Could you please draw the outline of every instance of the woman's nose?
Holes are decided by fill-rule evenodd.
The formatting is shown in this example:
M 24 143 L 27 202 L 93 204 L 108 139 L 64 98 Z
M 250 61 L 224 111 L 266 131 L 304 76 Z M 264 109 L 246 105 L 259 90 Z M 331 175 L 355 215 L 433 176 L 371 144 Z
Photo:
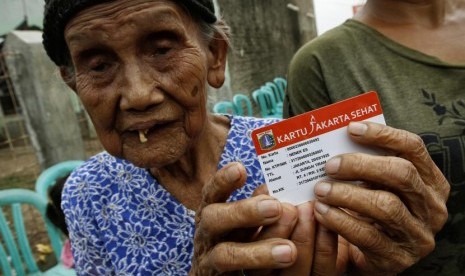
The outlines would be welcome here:
M 141 70 L 140 67 L 133 66 L 127 68 L 125 71 L 123 84 L 120 89 L 121 97 L 120 108 L 123 110 L 143 111 L 151 107 L 159 104 L 163 102 L 165 96 L 161 90 L 157 81 L 151 70 Z

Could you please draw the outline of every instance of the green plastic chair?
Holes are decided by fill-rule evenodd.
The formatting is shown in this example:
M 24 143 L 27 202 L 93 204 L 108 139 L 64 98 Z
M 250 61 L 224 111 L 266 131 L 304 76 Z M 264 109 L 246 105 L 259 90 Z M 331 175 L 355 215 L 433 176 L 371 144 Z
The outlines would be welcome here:
M 261 117 L 266 118 L 282 118 L 282 108 L 281 111 L 278 109 L 275 97 L 273 93 L 270 89 L 265 86 L 263 86 L 259 89 L 255 90 L 252 94 L 255 103 L 259 106 Z
M 2 275 L 6 276 L 19 275 L 17 276 L 30 275 L 43 275 L 50 276 L 54 275 L 59 276 L 76 275 L 75 270 L 65 268 L 60 262 L 60 258 L 62 245 L 58 231 L 45 216 L 45 213 L 47 201 L 37 193 L 33 191 L 25 189 L 8 189 L 6 190 L 0 190 L 0 232 L 3 243 L 6 247 L 6 251 L 1 242 L 0 245 L 0 260 Z M 31 250 L 30 243 L 26 234 L 21 205 L 30 205 L 39 211 L 44 221 L 45 225 L 55 256 L 59 263 L 47 271 L 40 271 L 37 265 Z M 5 210 L 7 206 L 11 208 L 12 224 L 8 223 L 6 219 Z
M 266 86 L 271 89 L 275 97 L 277 104 L 283 103 L 285 95 L 284 96 L 284 91 L 281 90 L 276 83 L 272 82 L 268 82 L 267 81 Z
M 80 160 L 70 160 L 68 161 L 60 162 L 44 170 L 39 176 L 36 181 L 35 185 L 35 189 L 38 194 L 47 200 L 48 196 L 48 191 L 49 187 L 55 183 L 57 179 L 63 177 L 74 170 L 77 166 L 81 165 L 84 161 Z
M 269 85 L 263 85 L 261 89 L 265 91 L 266 95 L 265 97 L 271 109 L 271 113 L 275 115 L 275 117 L 280 118 L 282 118 L 283 110 L 283 104 L 282 100 L 281 102 L 277 99 L 276 94 L 273 90 Z
M 273 79 L 273 81 L 277 86 L 280 91 L 281 94 L 282 92 L 282 95 L 286 94 L 285 93 L 287 86 L 287 80 L 281 77 L 277 77 Z M 284 97 L 283 95 L 283 99 L 284 99 Z
M 253 116 L 253 113 L 252 104 L 249 97 L 243 94 L 239 93 L 233 96 L 233 102 L 235 106 L 238 115 L 245 116 Z M 247 112 L 244 111 L 246 110 Z
M 213 108 L 213 112 L 216 113 L 226 114 L 237 115 L 237 111 L 236 111 L 234 103 L 230 101 L 220 101 L 215 104 Z

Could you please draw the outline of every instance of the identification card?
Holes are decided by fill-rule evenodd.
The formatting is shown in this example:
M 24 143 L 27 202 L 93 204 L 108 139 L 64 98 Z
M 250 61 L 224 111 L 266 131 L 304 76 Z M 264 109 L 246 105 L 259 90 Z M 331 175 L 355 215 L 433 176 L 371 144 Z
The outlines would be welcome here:
M 325 173 L 325 164 L 329 158 L 346 153 L 359 152 L 379 155 L 380 151 L 359 145 L 351 141 L 347 133 L 347 125 L 353 121 L 368 121 L 385 124 L 381 106 L 376 92 L 372 91 L 281 121 L 271 125 L 253 130 L 252 137 L 270 194 L 283 202 L 287 202 L 296 205 L 314 199 L 314 185 L 327 177 Z

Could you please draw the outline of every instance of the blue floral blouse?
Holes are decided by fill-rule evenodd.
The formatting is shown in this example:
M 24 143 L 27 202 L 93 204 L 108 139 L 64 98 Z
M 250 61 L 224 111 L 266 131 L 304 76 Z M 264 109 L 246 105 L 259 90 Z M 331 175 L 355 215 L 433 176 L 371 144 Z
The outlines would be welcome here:
M 193 252 L 194 220 L 195 212 L 182 205 L 153 178 L 147 170 L 137 167 L 125 160 L 116 158 L 103 151 L 91 158 L 75 171 L 69 178 L 63 193 L 62 204 L 69 230 L 76 270 L 78 275 L 187 275 L 190 269 Z M 234 193 L 228 201 L 248 198 L 257 186 L 265 182 L 250 135 L 251 130 L 278 121 L 274 119 L 261 119 L 249 117 L 230 117 L 231 125 L 226 144 L 218 166 L 220 168 L 233 161 L 242 162 L 246 168 L 248 176 L 245 186 Z

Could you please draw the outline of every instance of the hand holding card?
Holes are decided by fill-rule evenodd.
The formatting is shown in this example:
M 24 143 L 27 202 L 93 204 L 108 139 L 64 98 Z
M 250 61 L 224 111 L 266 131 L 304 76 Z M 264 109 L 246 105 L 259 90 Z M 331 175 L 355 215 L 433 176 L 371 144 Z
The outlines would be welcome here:
M 324 165 L 328 159 L 336 155 L 353 152 L 361 152 L 375 154 L 380 153 L 370 148 L 361 146 L 351 141 L 347 135 L 347 125 L 353 121 L 370 121 L 385 124 L 380 103 L 376 92 L 369 92 L 301 115 L 261 128 L 254 130 L 252 136 L 263 172 L 271 195 L 282 201 L 296 205 L 314 199 L 313 188 L 316 183 L 326 178 Z
M 328 275 L 327 270 L 335 267 L 338 273 L 350 267 L 355 274 L 368 275 L 396 275 L 429 254 L 434 248 L 434 236 L 443 226 L 447 218 L 446 202 L 450 187 L 446 179 L 432 160 L 421 138 L 416 134 L 384 125 L 384 120 L 379 102 L 373 91 L 290 119 L 253 132 L 253 137 L 270 193 L 282 201 L 298 204 L 308 200 L 315 201 L 315 218 L 318 224 L 315 240 L 315 250 L 312 269 Z M 356 181 L 364 185 L 353 185 L 347 181 Z

